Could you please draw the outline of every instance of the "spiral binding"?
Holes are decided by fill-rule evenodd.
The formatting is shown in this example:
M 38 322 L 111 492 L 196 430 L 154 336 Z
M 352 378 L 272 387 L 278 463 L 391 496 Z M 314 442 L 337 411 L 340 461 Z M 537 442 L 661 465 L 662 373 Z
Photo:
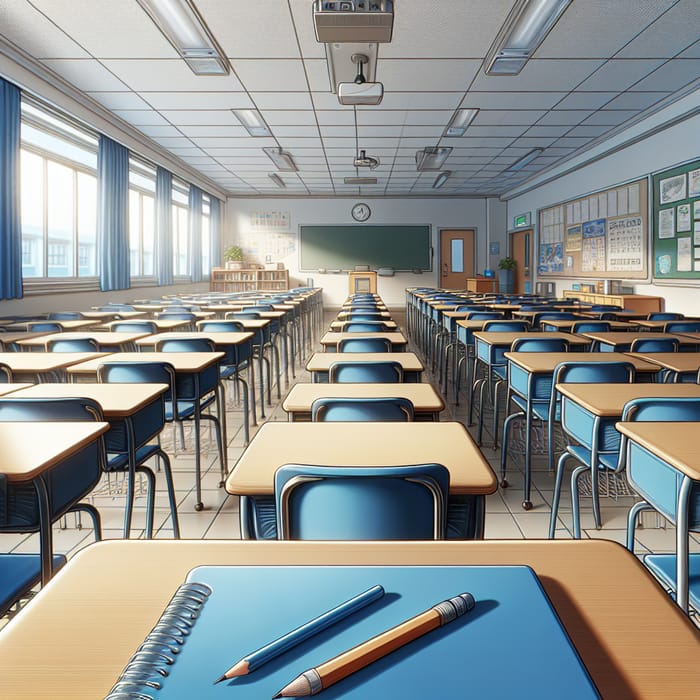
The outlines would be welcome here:
M 114 685 L 104 700 L 155 700 L 155 696 L 149 691 L 158 691 L 162 686 L 162 680 L 169 675 L 169 667 L 175 662 L 180 650 L 201 612 L 202 607 L 213 591 L 209 586 L 196 582 L 189 582 L 181 585 L 172 597 L 155 626 L 132 656 Z

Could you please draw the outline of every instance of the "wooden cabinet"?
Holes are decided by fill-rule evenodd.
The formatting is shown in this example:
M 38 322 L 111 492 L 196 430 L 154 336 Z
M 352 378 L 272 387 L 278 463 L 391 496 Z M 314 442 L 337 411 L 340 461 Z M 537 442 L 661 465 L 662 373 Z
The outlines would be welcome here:
M 498 293 L 498 282 L 497 278 L 481 277 L 475 278 L 466 278 L 466 288 L 468 292 L 479 293 Z
M 603 294 L 564 290 L 563 294 L 565 298 L 574 298 L 588 304 L 607 304 L 619 306 L 624 309 L 641 313 L 649 313 L 663 311 L 663 297 L 653 296 L 629 294 Z
M 377 294 L 377 271 L 351 271 L 349 274 L 349 294 L 352 295 L 358 293 L 368 293 Z
M 281 270 L 249 269 L 240 269 L 212 268 L 210 278 L 210 288 L 212 292 L 221 292 L 266 291 L 287 291 L 289 287 L 289 271 L 285 269 Z

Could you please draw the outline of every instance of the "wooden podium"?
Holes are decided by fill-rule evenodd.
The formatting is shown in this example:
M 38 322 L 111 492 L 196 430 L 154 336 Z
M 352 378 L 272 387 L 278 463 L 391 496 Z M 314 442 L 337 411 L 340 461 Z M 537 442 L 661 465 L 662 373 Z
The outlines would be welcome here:
M 349 271 L 349 294 L 367 293 L 377 294 L 377 271 L 365 271 L 361 272 L 357 271 Z

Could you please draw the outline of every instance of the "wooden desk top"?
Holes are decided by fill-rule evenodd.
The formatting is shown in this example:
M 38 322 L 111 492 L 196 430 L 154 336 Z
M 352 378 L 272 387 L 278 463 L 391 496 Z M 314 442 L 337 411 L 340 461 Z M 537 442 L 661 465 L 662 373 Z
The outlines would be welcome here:
M 566 340 L 570 346 L 589 346 L 591 341 L 578 335 L 561 332 L 540 331 L 522 332 L 495 332 L 491 331 L 485 332 L 482 331 L 474 333 L 474 338 L 491 346 L 502 347 L 510 347 L 515 339 L 522 338 L 527 338 L 540 339 L 549 338 Z
M 223 358 L 225 353 L 219 352 L 150 352 L 146 353 L 136 352 L 122 352 L 102 355 L 98 358 L 82 362 L 71 366 L 67 371 L 72 375 L 93 375 L 97 373 L 98 367 L 106 361 L 125 362 L 167 362 L 172 365 L 177 373 L 189 373 L 200 372 Z
M 93 358 L 98 362 L 110 354 L 108 353 L 90 353 L 86 352 L 74 353 L 32 352 L 6 352 L 0 354 L 0 362 L 9 366 L 14 372 L 37 373 L 48 372 L 65 368 L 71 365 L 84 362 Z
M 17 332 L 0 332 L 0 347 L 4 349 L 9 345 L 24 340 L 40 337 L 44 337 L 50 334 L 45 332 L 35 331 L 19 331 Z
M 627 357 L 636 358 L 640 358 L 648 362 L 675 372 L 681 373 L 686 372 L 696 372 L 700 367 L 700 352 L 680 352 L 676 353 L 624 353 Z
M 330 324 L 330 330 L 339 330 L 344 328 L 350 321 L 332 321 Z M 393 329 L 398 328 L 396 322 L 389 319 L 380 321 L 388 328 Z M 351 321 L 354 323 L 371 323 L 373 322 L 361 321 Z
M 326 332 L 320 340 L 320 345 L 337 345 L 342 339 L 387 339 L 393 344 L 406 344 L 408 339 L 400 332 L 384 332 L 372 333 L 374 332 L 358 333 Z
M 462 424 L 457 422 L 421 422 L 403 423 L 383 422 L 339 423 L 334 422 L 302 423 L 273 422 L 264 424 L 252 439 L 227 478 L 226 489 L 229 493 L 239 495 L 253 495 L 272 494 L 275 470 L 286 463 L 349 466 L 386 466 L 419 464 L 432 462 L 444 465 L 450 471 L 450 494 L 488 494 L 496 492 L 497 482 L 494 472 Z
M 67 340 L 88 338 L 93 339 L 101 346 L 111 346 L 122 345 L 133 342 L 139 338 L 149 335 L 147 331 L 136 333 L 127 332 L 93 331 L 88 330 L 84 331 L 65 332 L 46 334 L 22 340 L 18 340 L 17 344 L 24 347 L 41 347 L 48 348 L 49 341 L 58 340 Z
M 563 353 L 515 352 L 506 352 L 504 357 L 528 372 L 538 372 L 543 373 L 552 372 L 557 365 L 562 362 L 631 362 L 635 367 L 636 372 L 657 373 L 660 365 L 646 361 L 645 357 L 638 354 L 587 352 Z
M 390 313 L 385 310 L 378 310 L 376 314 L 371 313 L 379 318 L 390 318 Z M 337 315 L 338 320 L 342 320 L 348 316 L 351 312 L 349 310 L 345 311 L 341 310 Z M 369 313 L 369 310 L 365 310 L 357 310 L 356 313 Z
M 256 331 L 269 325 L 270 323 L 270 319 L 262 319 L 231 319 L 242 325 L 247 331 Z M 201 333 L 201 324 L 205 324 L 207 321 L 198 321 L 196 324 Z
M 577 319 L 547 319 L 542 322 L 550 326 L 556 327 L 558 331 L 570 332 L 574 324 L 587 321 L 593 321 L 590 319 L 586 319 L 581 318 Z M 609 325 L 612 331 L 629 331 L 633 330 L 637 327 L 637 323 L 631 323 L 623 321 L 606 321 Z
M 159 331 L 171 331 L 177 329 L 185 329 L 190 325 L 190 321 L 182 320 L 156 319 L 148 319 L 149 322 L 154 324 Z M 118 324 L 124 322 L 124 319 L 121 320 L 113 321 L 106 324 L 107 328 L 111 329 L 114 324 Z
M 72 330 L 88 328 L 94 326 L 97 321 L 88 319 L 79 319 L 57 320 L 37 319 L 33 321 L 28 321 L 18 322 L 5 326 L 7 328 L 13 331 L 27 331 L 30 323 L 55 323 L 60 325 L 63 330 Z M 46 334 L 46 331 L 41 332 Z
M 636 325 L 643 328 L 652 330 L 655 329 L 659 329 L 663 330 L 664 326 L 670 321 L 666 320 L 654 320 L 640 319 L 634 322 Z
M 461 320 L 457 320 L 457 325 L 462 327 L 468 330 L 475 331 L 479 331 L 483 328 L 484 324 L 488 323 L 488 320 L 474 320 L 465 319 Z
M 675 334 L 673 335 L 678 335 L 678 337 L 686 337 L 691 338 L 697 342 L 700 342 L 700 332 L 686 332 L 682 333 Z
M 412 402 L 417 412 L 438 412 L 443 410 L 445 406 L 443 399 L 429 383 L 404 383 L 384 384 L 370 383 L 324 384 L 300 383 L 294 385 L 284 400 L 282 405 L 283 409 L 289 413 L 310 412 L 312 402 L 319 398 L 373 398 L 390 397 L 407 398 Z
M 469 311 L 444 311 L 442 315 L 448 318 L 460 320 L 460 319 L 465 320 L 468 315 L 473 312 Z
M 700 426 L 700 422 L 619 422 L 615 424 L 618 431 L 663 460 L 676 469 L 695 481 L 700 481 L 700 444 L 696 439 Z
M 601 384 L 594 384 L 565 383 L 556 385 L 558 392 L 569 398 L 594 415 L 604 417 L 610 417 L 621 416 L 623 407 L 627 401 L 638 398 L 700 398 L 700 385 L 695 384 L 673 383 L 666 384 L 660 383 L 605 384 L 604 391 L 601 391 Z
M 615 346 L 622 345 L 630 345 L 633 340 L 638 339 L 642 339 L 659 340 L 669 338 L 674 338 L 678 339 L 681 345 L 695 345 L 698 341 L 688 337 L 674 334 L 664 334 L 657 332 L 612 332 L 584 332 L 580 334 L 595 341 L 609 345 Z
M 325 352 L 321 353 L 314 353 L 307 362 L 306 369 L 311 372 L 328 372 L 331 364 L 342 361 L 347 362 L 375 362 L 390 361 L 399 362 L 405 371 L 412 372 L 421 372 L 425 369 L 418 357 L 413 352 L 368 353 L 336 353 Z
M 204 332 L 200 331 L 194 332 L 193 331 L 182 333 L 173 332 L 165 333 L 159 333 L 143 337 L 136 341 L 136 345 L 140 347 L 152 347 L 162 341 L 170 339 L 204 339 L 211 340 L 215 345 L 222 346 L 229 346 L 242 344 L 252 339 L 255 335 L 251 332 Z
M 76 397 L 92 399 L 101 405 L 105 418 L 123 418 L 133 415 L 169 389 L 167 384 L 146 384 L 88 383 L 45 383 L 37 384 L 13 393 L 11 397 L 28 398 L 64 398 Z
M 109 428 L 109 424 L 105 422 L 72 422 L 33 421 L 29 422 L 0 422 L 0 473 L 6 475 L 9 481 L 29 481 L 92 442 Z
M 31 383 L 18 383 L 12 382 L 14 383 L 0 383 L 0 396 L 4 396 L 35 385 Z
M 141 311 L 118 311 L 120 310 L 110 311 L 91 310 L 80 312 L 83 317 L 100 321 L 107 321 L 113 319 L 117 319 L 126 320 L 144 318 L 147 316 L 147 312 Z

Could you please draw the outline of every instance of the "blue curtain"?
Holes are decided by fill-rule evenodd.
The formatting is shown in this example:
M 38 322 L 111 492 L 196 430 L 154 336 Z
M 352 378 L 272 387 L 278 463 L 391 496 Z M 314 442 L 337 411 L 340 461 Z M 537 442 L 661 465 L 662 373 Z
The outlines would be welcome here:
M 0 78 L 0 299 L 22 298 L 23 294 L 22 285 L 22 247 L 20 217 L 20 186 L 19 167 L 20 145 L 20 88 Z
M 202 282 L 202 191 L 194 185 L 190 185 L 189 194 L 189 233 L 190 255 L 190 269 L 192 282 Z
M 210 200 L 210 259 L 212 268 L 221 266 L 221 201 L 212 196 Z
M 98 236 L 100 287 L 102 291 L 125 289 L 130 287 L 130 265 L 128 231 L 129 163 L 129 154 L 128 149 L 104 135 L 100 134 L 97 165 L 98 177 Z
M 173 252 L 172 229 L 172 176 L 170 172 L 157 166 L 156 185 L 155 223 L 156 229 L 156 260 L 157 280 L 159 286 L 168 286 L 173 284 Z

